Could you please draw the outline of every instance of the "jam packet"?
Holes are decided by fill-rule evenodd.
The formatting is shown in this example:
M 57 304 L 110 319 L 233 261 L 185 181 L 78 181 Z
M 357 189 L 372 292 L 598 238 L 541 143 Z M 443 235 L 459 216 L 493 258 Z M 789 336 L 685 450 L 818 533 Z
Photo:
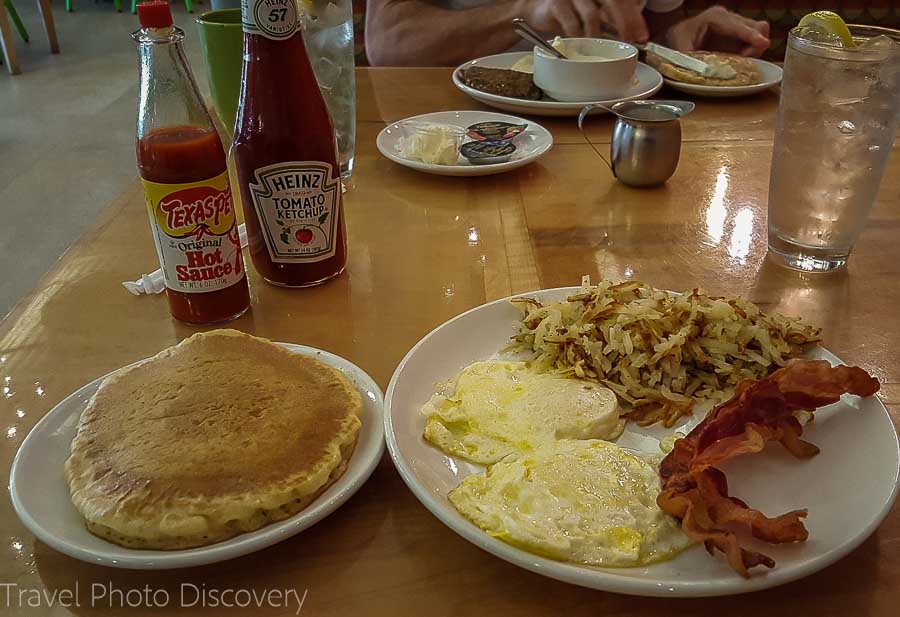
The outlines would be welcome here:
M 479 142 L 489 141 L 494 142 L 504 142 L 511 141 L 517 136 L 525 131 L 528 125 L 524 124 L 518 125 L 506 122 L 489 121 L 473 124 L 467 128 L 467 135 L 472 139 Z
M 516 146 L 506 141 L 475 141 L 464 143 L 460 148 L 460 153 L 473 164 L 491 164 L 502 163 L 508 161 L 516 150 Z

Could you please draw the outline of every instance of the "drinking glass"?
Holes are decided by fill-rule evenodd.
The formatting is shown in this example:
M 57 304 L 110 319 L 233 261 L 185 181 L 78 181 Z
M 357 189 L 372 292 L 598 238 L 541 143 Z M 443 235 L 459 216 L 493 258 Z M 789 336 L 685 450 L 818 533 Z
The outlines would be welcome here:
M 202 49 L 206 62 L 211 93 L 215 109 L 230 139 L 233 133 L 241 79 L 243 39 L 241 8 L 209 11 L 204 13 L 196 20 Z
M 775 135 L 768 205 L 768 239 L 770 251 L 789 267 L 809 271 L 827 271 L 844 266 L 873 206 L 900 120 L 900 32 L 884 28 L 850 25 L 850 31 L 858 46 L 845 48 L 836 37 L 812 34 L 799 28 L 793 29 L 789 35 Z
M 308 54 L 335 128 L 341 176 L 345 178 L 351 175 L 354 163 L 356 122 L 355 101 L 356 96 L 355 77 L 355 60 L 352 0 L 303 0 L 300 4 L 304 30 L 304 38 Z

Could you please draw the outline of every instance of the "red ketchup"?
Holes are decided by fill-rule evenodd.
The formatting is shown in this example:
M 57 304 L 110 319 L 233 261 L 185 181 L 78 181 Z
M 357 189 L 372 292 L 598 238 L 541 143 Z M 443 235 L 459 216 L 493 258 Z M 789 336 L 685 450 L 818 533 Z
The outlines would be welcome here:
M 141 29 L 132 36 L 138 42 L 141 68 L 141 89 L 137 130 L 137 160 L 145 191 L 152 232 L 164 277 L 171 312 L 178 320 L 198 324 L 208 324 L 236 318 L 249 309 L 250 299 L 223 147 L 197 88 L 181 47 L 184 32 L 173 24 L 168 2 L 150 2 L 137 5 Z
M 300 287 L 318 284 L 338 275 L 344 270 L 347 258 L 345 225 L 334 129 L 307 55 L 299 25 L 296 0 L 245 0 L 242 4 L 244 39 L 243 73 L 233 148 L 241 193 L 252 261 L 258 272 L 269 282 L 281 286 Z

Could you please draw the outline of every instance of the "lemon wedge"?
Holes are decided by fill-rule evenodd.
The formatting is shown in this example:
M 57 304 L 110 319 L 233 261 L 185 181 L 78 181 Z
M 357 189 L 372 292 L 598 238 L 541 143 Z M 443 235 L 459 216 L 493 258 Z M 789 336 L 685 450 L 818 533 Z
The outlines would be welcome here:
M 812 30 L 823 34 L 832 35 L 840 38 L 845 47 L 854 47 L 855 45 L 851 34 L 846 24 L 840 16 L 834 12 L 822 10 L 810 13 L 804 16 L 799 22 L 798 27 L 803 28 L 808 28 Z

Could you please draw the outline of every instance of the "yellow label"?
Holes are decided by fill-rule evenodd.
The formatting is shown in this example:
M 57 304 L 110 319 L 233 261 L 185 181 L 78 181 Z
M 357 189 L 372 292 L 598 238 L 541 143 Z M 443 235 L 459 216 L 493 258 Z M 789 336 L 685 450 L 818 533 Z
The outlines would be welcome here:
M 215 235 L 223 235 L 235 224 L 234 208 L 228 178 L 228 173 L 225 171 L 216 177 L 196 182 L 177 184 L 163 184 L 142 180 L 151 217 L 155 219 L 157 226 L 169 237 L 182 238 L 206 232 Z
M 143 180 L 149 217 L 158 254 L 167 288 L 187 293 L 200 293 L 225 288 L 239 281 L 245 276 L 232 196 L 227 171 L 215 177 L 193 183 L 165 184 Z

